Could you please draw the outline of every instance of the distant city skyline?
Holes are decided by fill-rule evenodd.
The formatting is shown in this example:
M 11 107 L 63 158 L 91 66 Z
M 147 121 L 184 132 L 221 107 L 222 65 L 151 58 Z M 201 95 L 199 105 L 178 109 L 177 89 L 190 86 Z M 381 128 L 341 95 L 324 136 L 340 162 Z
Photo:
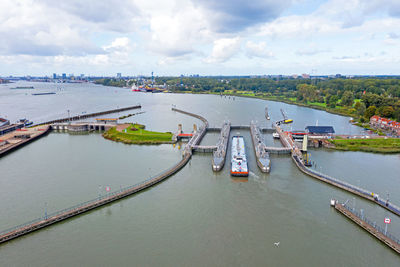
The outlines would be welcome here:
M 198 74 L 202 76 L 213 75 L 290 75 L 294 74 L 327 75 L 400 75 L 400 2 L 396 0 L 263 0 L 246 1 L 178 0 L 172 1 L 150 0 L 137 0 L 85 1 L 73 0 L 56 3 L 49 0 L 3 0 L 0 6 L 0 77 L 33 75 L 53 77 L 53 72 L 58 75 L 74 73 L 78 77 L 82 74 L 89 76 L 132 76 L 141 75 L 150 76 L 153 71 L 156 76 L 173 76 Z

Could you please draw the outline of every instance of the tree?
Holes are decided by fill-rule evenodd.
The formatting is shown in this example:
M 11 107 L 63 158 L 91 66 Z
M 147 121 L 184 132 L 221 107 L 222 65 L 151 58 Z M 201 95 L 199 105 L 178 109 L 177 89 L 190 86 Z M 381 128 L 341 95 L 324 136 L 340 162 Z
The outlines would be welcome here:
M 384 106 L 380 108 L 379 109 L 379 114 L 383 117 L 389 118 L 393 116 L 394 112 L 394 110 L 392 106 Z
M 366 110 L 364 114 L 364 117 L 368 120 L 374 115 L 376 114 L 377 108 L 374 106 L 369 106 Z
M 342 104 L 346 106 L 352 106 L 354 101 L 354 96 L 352 92 L 350 91 L 345 91 L 342 96 L 341 101 Z
M 356 102 L 355 106 L 354 107 L 356 111 L 356 114 L 360 116 L 363 116 L 366 110 L 366 107 L 364 103 L 362 102 Z

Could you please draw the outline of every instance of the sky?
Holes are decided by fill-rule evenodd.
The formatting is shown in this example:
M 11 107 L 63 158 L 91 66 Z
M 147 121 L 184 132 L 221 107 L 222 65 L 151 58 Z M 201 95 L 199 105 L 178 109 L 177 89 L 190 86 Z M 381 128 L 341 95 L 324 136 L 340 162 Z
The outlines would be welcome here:
M 152 70 L 156 76 L 198 75 L 249 75 L 282 74 L 287 75 L 307 73 L 313 75 L 343 74 L 348 75 L 400 75 L 400 0 L 194 0 L 64 0 L 0 0 L 0 76 L 17 75 L 51 75 L 57 73 L 115 76 L 117 72 L 123 75 L 151 75 Z

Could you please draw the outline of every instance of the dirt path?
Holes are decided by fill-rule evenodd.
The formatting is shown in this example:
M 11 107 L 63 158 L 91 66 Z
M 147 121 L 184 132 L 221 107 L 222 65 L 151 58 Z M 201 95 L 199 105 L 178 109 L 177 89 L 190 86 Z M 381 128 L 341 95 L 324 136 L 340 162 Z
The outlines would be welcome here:
M 130 126 L 130 123 L 126 123 L 124 124 L 120 124 L 116 126 L 116 130 L 120 132 L 121 132 L 125 129 Z

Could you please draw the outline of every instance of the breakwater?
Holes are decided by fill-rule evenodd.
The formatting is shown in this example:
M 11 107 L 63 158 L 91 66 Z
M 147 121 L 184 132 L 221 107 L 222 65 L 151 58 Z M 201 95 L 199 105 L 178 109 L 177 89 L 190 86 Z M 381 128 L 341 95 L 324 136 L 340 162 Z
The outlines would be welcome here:
M 139 105 L 127 107 L 108 110 L 100 112 L 85 114 L 74 116 L 58 119 L 44 122 L 37 124 L 34 126 L 47 124 L 60 123 L 74 121 L 80 120 L 92 117 L 108 114 L 114 113 L 121 112 L 134 109 L 140 109 L 141 107 L 140 103 Z
M 191 158 L 192 154 L 192 145 L 198 145 L 204 136 L 208 125 L 208 121 L 199 115 L 179 110 L 174 110 L 200 119 L 205 123 L 193 136 L 184 151 L 182 158 L 180 161 L 169 169 L 151 178 L 139 183 L 105 195 L 101 197 L 81 203 L 71 207 L 49 214 L 44 217 L 38 218 L 20 225 L 4 230 L 0 232 L 0 244 L 51 225 L 105 205 L 129 196 L 144 190 L 154 185 L 159 183 L 173 175 L 183 168 Z

